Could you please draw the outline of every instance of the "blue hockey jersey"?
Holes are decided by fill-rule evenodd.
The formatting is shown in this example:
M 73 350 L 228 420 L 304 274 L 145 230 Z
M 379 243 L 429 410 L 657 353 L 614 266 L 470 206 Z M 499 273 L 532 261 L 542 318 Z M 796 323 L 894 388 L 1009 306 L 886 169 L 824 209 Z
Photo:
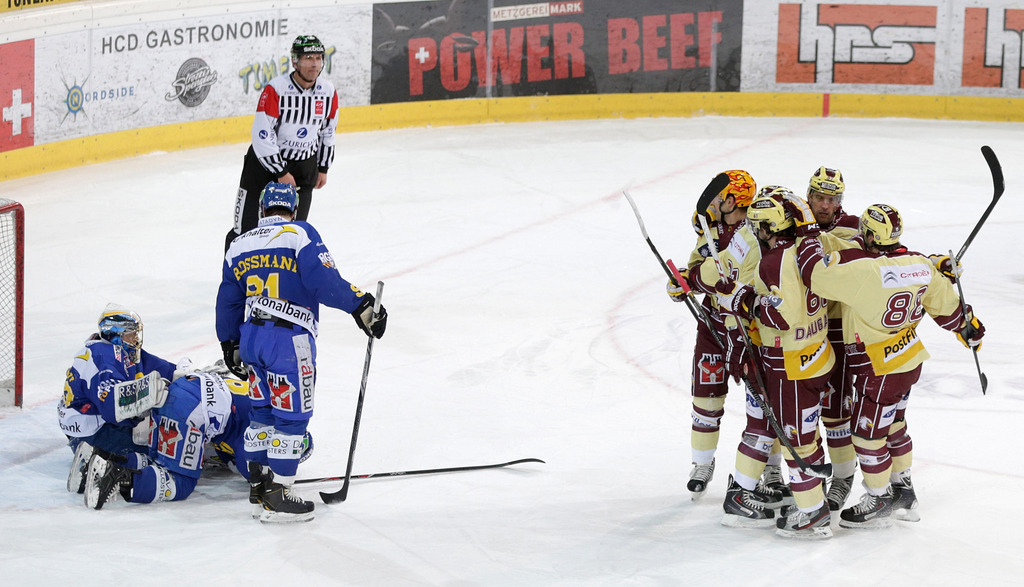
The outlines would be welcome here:
M 222 278 L 216 301 L 216 329 L 219 341 L 240 340 L 240 325 L 257 309 L 305 327 L 315 336 L 319 317 L 319 305 L 323 304 L 350 313 L 358 306 L 364 292 L 341 277 L 330 253 L 315 228 L 305 221 L 290 222 L 275 216 L 262 219 L 258 227 L 239 236 L 231 244 L 225 256 Z
M 58 402 L 58 418 L 63 432 L 68 436 L 82 438 L 94 435 L 106 423 L 130 428 L 131 422 L 117 423 L 112 391 L 115 384 L 133 380 L 155 370 L 164 378 L 170 380 L 175 370 L 174 364 L 142 350 L 140 363 L 132 363 L 127 355 L 120 347 L 102 339 L 96 338 L 86 342 L 85 347 L 75 356 L 72 366 L 67 370 L 63 396 Z

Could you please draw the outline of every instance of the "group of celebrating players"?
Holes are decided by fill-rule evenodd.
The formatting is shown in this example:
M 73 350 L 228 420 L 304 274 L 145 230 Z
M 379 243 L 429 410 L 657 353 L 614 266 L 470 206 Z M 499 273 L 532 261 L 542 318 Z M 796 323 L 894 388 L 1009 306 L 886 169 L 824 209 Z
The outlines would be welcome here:
M 713 475 L 720 428 L 730 378 L 743 381 L 746 395 L 746 421 L 725 496 L 722 524 L 734 527 L 776 527 L 777 534 L 788 538 L 825 539 L 832 537 L 831 512 L 840 511 L 840 527 L 877 528 L 919 519 L 917 498 L 911 478 L 912 444 L 905 418 L 910 389 L 919 379 L 923 362 L 929 357 L 916 330 L 925 313 L 971 348 L 979 349 L 985 328 L 953 288 L 962 268 L 948 256 L 919 254 L 900 243 L 904 223 L 898 211 L 888 204 L 869 205 L 858 218 L 842 210 L 845 181 L 840 171 L 822 166 L 812 174 L 805 199 L 777 184 L 758 189 L 748 171 L 727 170 L 728 185 L 693 216 L 698 239 L 681 280 L 670 280 L 667 293 L 675 301 L 684 301 L 695 292 L 704 294 L 693 357 L 691 446 L 693 466 L 687 487 L 695 501 L 704 494 Z M 859 462 L 865 493 L 857 504 L 844 510 Z M 818 471 L 826 459 L 819 423 L 823 425 L 831 471 L 827 486 Z M 771 422 L 774 416 L 785 435 L 781 442 Z M 785 458 L 790 482 L 782 479 L 781 459 Z

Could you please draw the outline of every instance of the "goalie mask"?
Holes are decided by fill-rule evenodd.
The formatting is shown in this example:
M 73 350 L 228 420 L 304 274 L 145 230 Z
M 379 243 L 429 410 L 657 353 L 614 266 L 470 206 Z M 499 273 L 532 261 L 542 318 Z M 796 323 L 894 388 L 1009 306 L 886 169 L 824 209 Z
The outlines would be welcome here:
M 260 198 L 260 218 L 268 216 L 268 211 L 276 209 L 287 211 L 290 216 L 293 216 L 298 203 L 298 196 L 293 185 L 287 184 L 272 182 L 267 184 L 261 193 Z
M 758 229 L 762 229 L 771 234 L 779 233 L 794 226 L 792 215 L 785 208 L 783 204 L 786 197 L 796 198 L 789 189 L 778 185 L 772 185 L 762 188 L 758 195 L 751 203 L 747 211 L 747 219 L 756 233 Z
M 121 348 L 128 356 L 133 364 L 141 361 L 141 352 L 143 341 L 143 322 L 137 313 L 117 304 L 109 303 L 98 320 L 99 335 L 103 339 Z
M 896 209 L 886 204 L 876 204 L 868 207 L 860 218 L 860 231 L 867 244 L 867 237 L 869 233 L 874 237 L 873 244 L 882 246 L 897 245 L 902 235 L 902 217 Z

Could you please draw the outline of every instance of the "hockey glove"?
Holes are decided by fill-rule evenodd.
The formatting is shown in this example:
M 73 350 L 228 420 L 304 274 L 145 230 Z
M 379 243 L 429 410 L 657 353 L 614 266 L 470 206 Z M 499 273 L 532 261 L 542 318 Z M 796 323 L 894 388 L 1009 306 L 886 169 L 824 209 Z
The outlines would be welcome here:
M 695 211 L 692 217 L 692 225 L 697 235 L 702 237 L 704 231 L 699 218 L 703 215 L 709 225 L 713 224 L 718 219 L 714 209 L 712 207 L 708 207 L 708 209 L 704 212 Z
M 154 424 L 152 417 L 149 415 L 141 418 L 139 422 L 133 426 L 132 435 L 133 443 L 137 445 L 146 446 L 150 445 L 150 437 Z
M 745 344 L 742 338 L 742 332 L 738 329 L 728 329 L 727 334 L 727 339 L 726 360 L 728 367 L 728 371 L 734 381 L 739 382 L 744 374 L 744 366 L 748 358 Z
M 191 361 L 188 357 L 184 357 L 178 361 L 178 362 L 173 373 L 171 381 L 175 381 L 180 377 L 194 373 L 196 370 Z
M 230 371 L 236 376 L 241 379 L 247 379 L 248 375 L 244 366 L 240 358 L 238 341 L 222 341 L 221 344 L 225 364 Z
M 929 255 L 929 259 L 940 273 L 952 282 L 955 282 L 957 278 L 963 274 L 963 268 L 959 261 L 956 261 L 955 268 L 949 255 Z
M 688 291 L 681 285 L 675 283 L 674 280 L 669 280 L 666 286 L 666 290 L 670 298 L 674 302 L 683 302 L 685 299 Z M 688 279 L 688 271 L 681 272 L 683 279 Z
M 958 338 L 967 348 L 980 350 L 982 345 L 982 339 L 985 333 L 985 326 L 973 315 L 973 311 L 969 309 L 965 317 L 965 323 L 956 334 Z
M 747 284 L 729 279 L 722 279 L 716 285 L 716 298 L 723 313 L 735 315 L 750 320 L 755 294 L 753 287 Z
M 364 294 L 360 303 L 352 313 L 352 315 L 357 325 L 362 330 L 369 336 L 372 336 L 378 339 L 382 338 L 386 328 L 387 322 L 387 311 L 383 305 L 380 306 L 379 311 L 375 316 L 373 309 L 375 299 L 373 295 L 367 293 Z
M 783 194 L 783 207 L 793 218 L 795 226 L 795 236 L 800 237 L 814 237 L 820 234 L 820 228 L 809 206 L 805 200 L 795 195 Z

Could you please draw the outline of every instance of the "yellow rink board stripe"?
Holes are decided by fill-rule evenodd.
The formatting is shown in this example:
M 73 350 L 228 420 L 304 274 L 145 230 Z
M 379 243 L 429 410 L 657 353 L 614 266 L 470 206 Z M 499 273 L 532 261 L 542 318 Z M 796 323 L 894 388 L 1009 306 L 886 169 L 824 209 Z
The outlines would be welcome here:
M 937 96 L 795 93 L 659 93 L 655 94 L 615 94 L 572 96 L 549 96 L 438 101 L 350 107 L 339 110 L 338 132 L 358 132 L 410 127 L 465 125 L 487 123 L 591 119 L 700 116 L 705 115 L 769 117 L 887 117 L 953 120 L 1024 122 L 1024 99 Z M 0 153 L 0 181 L 159 151 L 172 151 L 224 144 L 245 143 L 249 141 L 252 116 L 237 117 L 151 127 L 68 140 Z

